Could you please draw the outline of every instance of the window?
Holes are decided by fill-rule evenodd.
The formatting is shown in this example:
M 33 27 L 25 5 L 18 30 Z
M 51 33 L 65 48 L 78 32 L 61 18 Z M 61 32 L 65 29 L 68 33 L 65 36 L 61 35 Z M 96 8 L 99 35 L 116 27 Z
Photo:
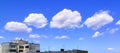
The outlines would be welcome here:
M 19 50 L 19 52 L 23 52 L 23 50 Z
M 14 48 L 16 47 L 16 45 L 12 45 L 9 47 Z
M 24 46 L 19 46 L 19 48 L 24 48 Z
M 38 52 L 40 52 L 40 50 L 35 51 Z
M 25 48 L 29 48 L 29 46 L 25 46 Z
M 16 50 L 12 49 L 8 50 L 11 52 L 16 52 Z

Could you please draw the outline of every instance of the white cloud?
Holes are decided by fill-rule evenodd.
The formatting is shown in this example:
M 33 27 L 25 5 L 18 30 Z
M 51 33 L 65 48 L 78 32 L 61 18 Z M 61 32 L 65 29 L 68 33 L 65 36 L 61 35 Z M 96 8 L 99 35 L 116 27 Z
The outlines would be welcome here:
M 0 39 L 3 39 L 5 37 L 1 36 L 0 35 Z
M 110 30 L 111 35 L 112 34 L 119 30 L 119 28 L 114 28 Z
M 111 23 L 113 21 L 113 17 L 107 13 L 109 12 L 107 11 L 100 11 L 102 12 L 98 12 L 93 15 L 93 16 L 88 18 L 84 23 L 88 28 L 92 28 L 92 29 L 96 30 L 107 24 Z
M 40 43 L 40 40 L 33 40 L 34 43 Z
M 27 27 L 27 25 L 23 23 L 12 21 L 11 22 L 7 22 L 4 28 L 9 31 L 18 32 L 28 32 L 28 33 L 32 31 L 32 28 Z
M 28 40 L 22 37 L 15 37 L 15 40 L 24 40 L 28 41 Z
M 32 38 L 39 38 L 41 37 L 37 34 L 30 34 L 29 37 Z
M 65 35 L 61 36 L 56 36 L 55 39 L 69 39 L 69 37 Z
M 112 53 L 120 53 L 120 51 L 118 49 L 114 48 L 110 48 L 112 47 L 106 49 Z
M 39 28 L 42 28 L 46 26 L 47 24 L 47 20 L 43 14 L 42 14 L 33 13 L 29 14 L 29 16 L 25 18 L 24 22 L 29 25 Z
M 102 35 L 102 33 L 101 33 L 97 31 L 97 33 L 96 31 L 92 37 L 95 38 L 96 38 Z
M 107 48 L 107 50 L 112 51 L 115 49 L 113 48 Z
M 29 38 L 48 38 L 48 36 L 35 34 L 31 34 L 30 33 Z
M 120 25 L 120 19 L 116 24 L 116 25 Z
M 80 36 L 79 40 L 83 40 L 85 38 L 81 37 Z
M 120 30 L 119 28 L 114 28 L 110 30 L 111 35 L 112 34 L 119 30 Z
M 80 13 L 77 11 L 73 11 L 69 9 L 65 9 L 63 10 L 58 13 L 53 17 L 51 22 L 50 23 L 50 27 L 53 28 L 79 28 L 80 27 L 81 17 Z

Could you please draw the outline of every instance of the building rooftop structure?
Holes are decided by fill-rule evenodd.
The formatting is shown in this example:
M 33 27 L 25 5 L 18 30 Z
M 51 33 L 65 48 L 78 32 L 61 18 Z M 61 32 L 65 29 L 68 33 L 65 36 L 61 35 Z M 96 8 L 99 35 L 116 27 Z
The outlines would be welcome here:
M 75 49 L 71 50 L 66 50 L 66 51 L 63 49 L 59 50 L 61 51 L 45 51 L 40 53 L 88 53 L 88 51 Z
M 62 49 L 59 51 L 48 51 L 40 52 L 40 44 L 30 43 L 28 41 L 21 39 L 17 40 L 14 40 L 10 42 L 4 42 L 0 44 L 0 53 L 88 53 L 88 51 L 75 49 L 71 50 L 66 50 Z
M 11 42 L 4 42 L 0 44 L 0 53 L 40 53 L 40 45 L 38 44 L 33 43 L 29 43 L 28 41 L 21 39 L 19 40 L 15 40 Z

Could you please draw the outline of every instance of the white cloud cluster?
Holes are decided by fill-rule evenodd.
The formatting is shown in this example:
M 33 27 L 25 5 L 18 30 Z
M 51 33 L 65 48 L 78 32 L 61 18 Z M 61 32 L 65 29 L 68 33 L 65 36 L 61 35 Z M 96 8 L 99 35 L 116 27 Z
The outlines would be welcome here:
M 114 28 L 113 27 L 110 31 L 109 29 L 110 34 L 114 34 L 116 32 L 120 30 L 120 28 L 118 27 Z M 120 25 L 120 21 L 119 19 L 116 23 L 116 25 Z
M 111 35 L 112 34 L 119 30 L 120 30 L 119 28 L 114 28 L 110 30 Z
M 88 28 L 92 28 L 92 29 L 96 30 L 107 24 L 112 22 L 113 21 L 113 17 L 107 13 L 109 12 L 107 11 L 100 11 L 102 12 L 98 12 L 93 15 L 93 16 L 88 18 L 84 23 Z
M 80 36 L 79 40 L 83 40 L 85 38 L 81 37 Z
M 113 48 L 107 48 L 107 50 L 111 51 L 115 49 Z
M 102 35 L 102 33 L 101 33 L 97 31 L 97 32 L 94 33 L 92 37 L 95 38 L 96 38 Z
M 29 37 L 30 38 L 49 38 L 47 36 L 43 35 L 34 34 L 30 34 Z
M 29 16 L 25 18 L 24 22 L 29 25 L 39 28 L 42 28 L 46 26 L 47 24 L 47 20 L 43 14 L 42 14 L 33 13 L 29 14 Z
M 23 23 L 12 21 L 11 22 L 7 22 L 4 28 L 9 31 L 18 32 L 28 32 L 28 33 L 32 31 L 32 28 L 27 27 L 27 25 Z
M 77 11 L 72 11 L 68 9 L 65 9 L 63 10 L 58 13 L 53 17 L 51 22 L 50 23 L 50 27 L 53 28 L 79 28 L 81 20 L 81 16 L 79 12 Z
M 116 25 L 120 25 L 120 19 L 116 24 Z
M 31 34 L 30 33 L 29 38 L 39 38 L 41 37 L 37 34 Z
M 0 35 L 0 39 L 3 39 L 5 37 L 1 36 Z
M 101 11 L 96 13 L 92 16 L 87 19 L 86 20 L 83 24 L 83 25 L 80 25 L 81 19 L 82 19 L 80 13 L 77 11 L 73 11 L 69 9 L 63 9 L 63 10 L 59 12 L 54 16 L 53 17 L 51 21 L 50 22 L 50 27 L 53 28 L 76 28 L 83 27 L 84 24 L 85 25 L 89 28 L 91 28 L 95 30 L 96 30 L 107 24 L 111 23 L 114 19 L 113 18 L 111 15 L 109 15 L 108 11 Z M 37 28 L 42 28 L 46 26 L 48 21 L 46 17 L 42 14 L 35 13 L 31 13 L 24 19 L 24 23 L 12 21 L 7 23 L 6 24 L 4 28 L 9 31 L 18 32 L 28 32 L 28 33 L 32 31 L 32 28 L 29 28 L 27 25 L 33 26 Z M 48 38 L 48 37 L 43 35 L 43 36 L 36 34 L 31 34 L 30 33 L 29 38 Z M 69 39 L 69 37 L 65 35 L 61 36 L 56 36 L 55 39 Z M 97 33 L 96 31 L 92 37 L 95 38 L 99 36 L 101 36 L 102 33 L 101 33 L 97 31 Z M 114 28 L 116 29 L 113 29 L 109 32 L 113 33 L 119 30 L 118 28 Z M 116 25 L 120 25 L 120 19 L 116 24 Z M 80 37 L 79 40 L 83 40 L 85 38 Z M 24 24 L 25 23 L 27 24 Z
M 61 36 L 56 36 L 55 39 L 69 39 L 69 37 L 65 35 Z

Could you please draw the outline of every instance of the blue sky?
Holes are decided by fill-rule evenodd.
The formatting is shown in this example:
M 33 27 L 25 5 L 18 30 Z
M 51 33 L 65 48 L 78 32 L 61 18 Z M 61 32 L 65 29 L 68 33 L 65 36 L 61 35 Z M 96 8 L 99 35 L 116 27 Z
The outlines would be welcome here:
M 65 48 L 65 50 L 74 49 L 88 50 L 89 52 L 90 53 L 120 53 L 120 48 L 119 46 L 120 44 L 119 39 L 120 41 L 120 35 L 119 37 L 120 31 L 120 9 L 119 5 L 120 5 L 119 0 L 90 0 L 92 1 L 88 0 L 58 0 L 60 1 L 54 0 L 31 0 L 24 0 L 26 1 L 17 0 L 9 1 L 5 0 L 3 1 L 1 0 L 0 3 L 0 43 L 5 42 L 11 41 L 15 39 L 19 39 L 22 38 L 31 42 L 38 43 L 41 45 L 41 51 L 50 50 L 58 50 L 61 48 Z

